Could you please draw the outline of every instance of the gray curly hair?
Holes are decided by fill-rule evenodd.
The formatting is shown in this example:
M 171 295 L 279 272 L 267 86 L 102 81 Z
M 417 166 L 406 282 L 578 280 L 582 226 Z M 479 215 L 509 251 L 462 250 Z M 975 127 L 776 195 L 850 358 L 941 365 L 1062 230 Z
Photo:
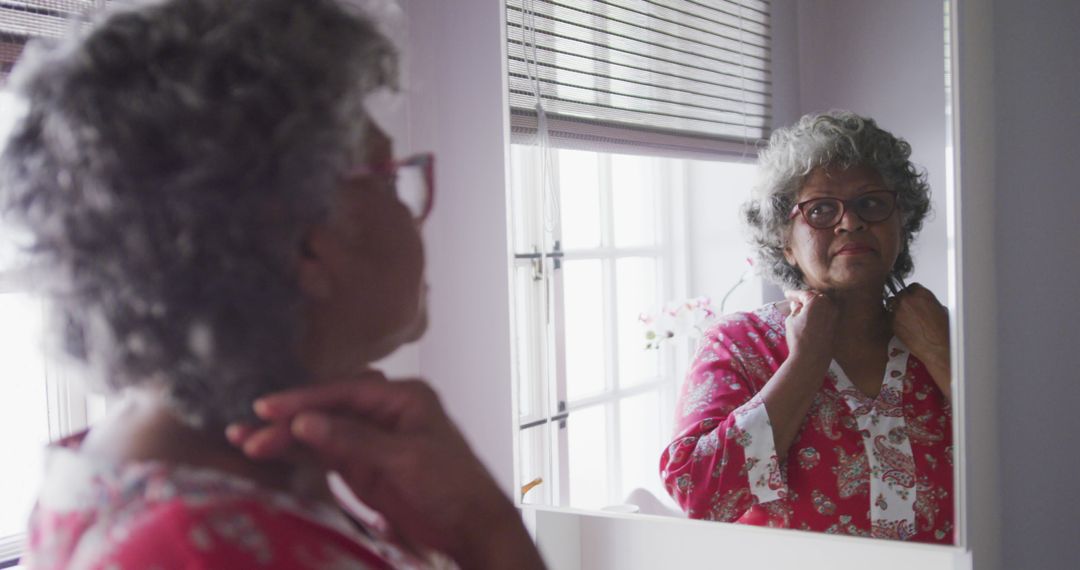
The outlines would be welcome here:
M 0 158 L 0 189 L 5 212 L 33 235 L 32 256 L 49 268 L 47 286 L 61 317 L 61 341 L 65 351 L 98 372 L 112 389 L 151 383 L 164 386 L 173 409 L 194 426 L 218 425 L 251 417 L 251 401 L 264 393 L 307 381 L 295 348 L 303 327 L 295 268 L 305 231 L 328 215 L 349 165 L 361 156 L 370 123 L 362 103 L 371 91 L 396 85 L 397 56 L 393 46 L 359 7 L 332 0 L 169 0 L 121 7 L 99 14 L 65 39 L 31 44 L 12 74 L 10 88 L 28 104 L 28 113 L 19 121 Z
M 909 247 L 930 209 L 930 193 L 925 171 L 920 171 L 910 161 L 911 148 L 907 142 L 878 127 L 874 120 L 845 111 L 831 111 L 805 115 L 793 126 L 774 131 L 767 147 L 759 154 L 758 179 L 753 196 L 742 208 L 743 219 L 756 252 L 758 271 L 765 277 L 787 289 L 806 289 L 801 271 L 785 259 L 784 252 L 791 226 L 790 213 L 795 204 L 797 194 L 813 169 L 826 166 L 845 168 L 860 165 L 872 167 L 881 175 L 887 187 L 897 193 L 897 208 L 901 218 L 902 246 L 891 273 L 897 277 L 905 277 L 914 269 Z

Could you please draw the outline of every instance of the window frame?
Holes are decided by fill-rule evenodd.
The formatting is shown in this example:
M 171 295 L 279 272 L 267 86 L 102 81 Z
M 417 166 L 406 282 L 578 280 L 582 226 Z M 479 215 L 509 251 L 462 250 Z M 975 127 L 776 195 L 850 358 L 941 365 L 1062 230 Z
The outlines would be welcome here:
M 518 444 L 522 447 L 525 429 L 545 429 L 541 449 L 519 449 L 518 470 L 522 470 L 521 454 L 530 453 L 544 464 L 540 475 L 546 483 L 529 503 L 570 505 L 569 448 L 567 422 L 572 422 L 574 414 L 602 406 L 605 413 L 607 465 L 621 465 L 620 424 L 620 403 L 632 397 L 655 392 L 661 439 L 670 435 L 673 419 L 663 412 L 672 408 L 681 379 L 679 361 L 690 349 L 677 345 L 675 351 L 660 351 L 657 377 L 631 386 L 621 386 L 618 381 L 619 350 L 616 278 L 616 264 L 619 259 L 646 258 L 655 261 L 657 301 L 685 297 L 688 279 L 687 254 L 681 246 L 685 241 L 687 162 L 643 155 L 643 159 L 657 160 L 650 184 L 656 189 L 653 213 L 656 226 L 656 246 L 616 247 L 614 241 L 613 191 L 611 172 L 612 155 L 620 153 L 597 152 L 598 184 L 601 217 L 600 244 L 595 248 L 561 249 L 561 221 L 558 217 L 546 223 L 521 213 L 525 211 L 547 215 L 550 209 L 535 181 L 542 179 L 534 156 L 529 157 L 528 145 L 512 145 L 511 154 L 520 146 L 511 177 L 511 233 L 514 237 L 514 296 L 519 295 L 518 272 L 531 264 L 544 285 L 545 332 L 531 335 L 543 342 L 528 347 L 530 364 L 540 359 L 546 364 L 523 375 L 519 365 L 515 367 L 519 396 L 525 392 L 542 395 L 538 412 L 518 416 Z M 604 364 L 604 388 L 598 393 L 573 400 L 568 399 L 562 263 L 593 259 L 600 262 L 603 288 Z M 605 505 L 622 502 L 628 493 L 618 469 L 607 470 Z M 515 335 L 522 336 L 521 319 L 538 322 L 537 315 L 521 315 L 515 298 Z M 521 238 L 552 242 L 546 250 L 534 244 L 531 251 L 521 251 Z M 558 173 L 557 149 L 549 149 L 549 168 Z M 527 386 L 527 377 L 534 377 L 543 368 L 539 386 Z M 530 474 L 518 473 L 518 484 L 525 485 Z M 515 351 L 523 350 L 519 338 L 515 338 Z M 520 365 L 522 358 L 516 354 L 515 361 Z
M 94 419 L 103 414 L 107 405 L 104 396 L 92 394 L 84 381 L 75 374 L 72 366 L 51 358 L 46 348 L 42 348 L 39 354 L 42 365 L 41 387 L 45 394 L 48 437 L 50 444 L 70 435 L 87 429 Z M 30 273 L 8 269 L 0 271 L 0 295 L 13 294 L 24 294 L 44 312 L 48 311 L 47 301 L 41 294 Z M 0 536 L 0 568 L 18 564 L 25 552 L 27 533 L 23 531 Z M 35 494 L 40 490 L 34 487 L 26 492 Z M 0 227 L 0 238 L 5 235 Z M 15 434 L 7 437 L 19 437 Z

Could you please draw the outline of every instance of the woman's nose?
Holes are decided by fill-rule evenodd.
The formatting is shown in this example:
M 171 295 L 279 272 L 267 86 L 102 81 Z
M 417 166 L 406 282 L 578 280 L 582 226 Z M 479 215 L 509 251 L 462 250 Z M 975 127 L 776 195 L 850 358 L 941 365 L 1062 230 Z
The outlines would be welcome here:
M 840 221 L 835 228 L 837 232 L 847 232 L 863 230 L 866 228 L 866 224 L 853 208 L 846 208 Z

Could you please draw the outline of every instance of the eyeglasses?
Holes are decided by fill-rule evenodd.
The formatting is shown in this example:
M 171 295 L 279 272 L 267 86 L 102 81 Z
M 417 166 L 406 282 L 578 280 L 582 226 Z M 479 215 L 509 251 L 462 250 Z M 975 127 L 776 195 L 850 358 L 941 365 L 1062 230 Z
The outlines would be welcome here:
M 430 153 L 422 153 L 402 159 L 379 164 L 365 165 L 355 168 L 347 176 L 352 179 L 374 176 L 382 177 L 387 180 L 386 189 L 405 205 L 417 223 L 425 221 L 432 211 L 434 199 L 434 155 Z
M 853 199 L 845 200 L 829 197 L 815 198 L 796 204 L 792 209 L 789 219 L 794 219 L 800 212 L 807 224 L 816 229 L 831 229 L 840 223 L 849 207 L 861 220 L 867 223 L 876 223 L 884 221 L 891 216 L 896 206 L 896 192 L 885 190 L 878 190 L 865 193 Z

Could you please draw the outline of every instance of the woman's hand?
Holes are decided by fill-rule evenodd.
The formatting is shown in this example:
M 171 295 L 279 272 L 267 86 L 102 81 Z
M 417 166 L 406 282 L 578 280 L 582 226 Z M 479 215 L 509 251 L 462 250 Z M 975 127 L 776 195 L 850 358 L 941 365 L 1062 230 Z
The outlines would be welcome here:
M 949 318 L 948 311 L 929 290 L 917 283 L 913 283 L 890 300 L 888 304 L 892 314 L 892 325 L 894 333 L 928 369 L 935 382 L 947 398 L 951 401 L 951 374 Z
M 791 308 L 786 320 L 786 335 L 790 358 L 821 364 L 826 369 L 833 356 L 836 329 L 839 312 L 834 302 L 824 294 L 811 291 L 786 291 L 785 295 L 790 302 Z
M 297 446 L 318 459 L 328 470 L 337 471 L 359 499 L 383 515 L 395 530 L 406 538 L 450 555 L 463 568 L 517 567 L 538 568 L 544 567 L 511 501 L 505 497 L 443 409 L 434 391 L 422 380 L 387 381 L 380 376 L 369 379 L 299 388 L 263 397 L 255 403 L 255 412 L 270 424 L 256 431 L 231 426 L 228 438 L 252 458 L 267 459 L 295 454 Z
M 785 459 L 792 443 L 802 425 L 815 397 L 823 382 L 833 356 L 835 332 L 839 313 L 833 301 L 826 296 L 812 291 L 787 291 L 786 296 L 791 303 L 786 322 L 786 334 L 789 351 L 789 356 L 769 380 L 760 393 L 772 426 L 774 446 L 779 457 Z

